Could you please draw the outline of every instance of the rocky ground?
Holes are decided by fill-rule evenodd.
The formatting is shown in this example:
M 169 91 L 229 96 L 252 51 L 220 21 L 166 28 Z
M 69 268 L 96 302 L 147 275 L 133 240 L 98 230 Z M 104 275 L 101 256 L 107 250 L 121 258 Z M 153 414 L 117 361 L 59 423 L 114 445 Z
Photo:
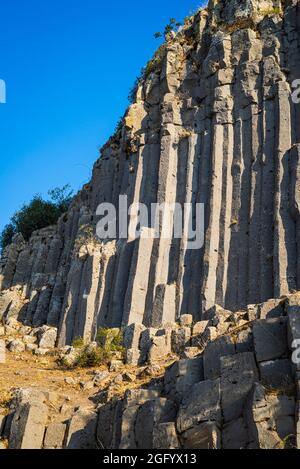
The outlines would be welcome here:
M 76 355 L 81 348 L 48 349 L 44 354 L 35 354 L 40 347 L 43 334 L 35 351 L 7 352 L 5 364 L 0 365 L 1 446 L 13 448 L 76 448 L 165 449 L 170 448 L 231 449 L 252 448 L 273 449 L 296 448 L 299 443 L 298 401 L 300 393 L 298 369 L 293 353 L 295 341 L 300 339 L 300 294 L 293 294 L 278 300 L 272 300 L 259 305 L 250 305 L 246 311 L 233 313 L 217 306 L 208 311 L 206 320 L 194 323 L 189 315 L 183 316 L 179 324 L 171 324 L 163 330 L 153 331 L 139 325 L 133 325 L 124 330 L 124 343 L 128 346 L 125 362 L 117 354 L 106 365 L 71 369 L 62 367 L 58 358 Z M 151 339 L 144 363 L 127 364 L 134 358 L 144 356 L 142 345 L 151 332 Z M 15 324 L 16 330 L 7 329 L 14 336 L 13 342 L 23 343 L 20 324 Z M 7 347 L 11 348 L 12 338 L 5 335 Z M 44 336 L 50 332 L 42 327 Z
M 300 197 L 299 184 L 300 150 L 299 103 L 294 98 L 294 81 L 300 77 L 300 0 L 210 0 L 208 7 L 187 18 L 181 31 L 170 36 L 148 64 L 133 94 L 133 101 L 115 134 L 103 148 L 93 170 L 91 182 L 83 187 L 57 225 L 34 232 L 28 242 L 18 233 L 0 258 L 0 352 L 6 350 L 6 364 L 0 364 L 1 382 L 0 438 L 3 448 L 158 448 L 218 449 L 241 448 L 300 448 L 299 400 L 299 368 L 297 348 L 300 338 L 300 271 L 299 242 Z M 98 239 L 96 232 L 98 206 L 104 202 L 118 206 L 119 196 L 126 196 L 130 203 L 144 203 L 148 208 L 154 201 L 187 204 L 203 201 L 206 205 L 204 247 L 191 250 L 186 240 L 154 239 Z M 74 339 L 83 338 L 91 354 L 99 347 L 94 341 L 100 327 L 118 331 L 123 326 L 125 356 L 118 351 L 105 365 L 87 369 L 73 368 L 83 349 L 74 346 Z

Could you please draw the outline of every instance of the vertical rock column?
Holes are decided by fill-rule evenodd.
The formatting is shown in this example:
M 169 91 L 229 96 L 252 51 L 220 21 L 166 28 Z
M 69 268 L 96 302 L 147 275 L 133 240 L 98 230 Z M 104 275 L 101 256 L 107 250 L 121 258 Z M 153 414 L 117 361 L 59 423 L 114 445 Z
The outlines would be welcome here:
M 290 103 L 290 91 L 288 83 L 280 81 L 277 85 L 277 107 L 276 111 L 277 121 L 276 126 L 277 144 L 275 208 L 274 257 L 274 289 L 275 297 L 280 298 L 283 294 L 288 294 L 290 290 L 296 289 L 296 259 L 295 226 L 289 211 L 289 166 L 288 161 L 291 144 L 291 126 Z

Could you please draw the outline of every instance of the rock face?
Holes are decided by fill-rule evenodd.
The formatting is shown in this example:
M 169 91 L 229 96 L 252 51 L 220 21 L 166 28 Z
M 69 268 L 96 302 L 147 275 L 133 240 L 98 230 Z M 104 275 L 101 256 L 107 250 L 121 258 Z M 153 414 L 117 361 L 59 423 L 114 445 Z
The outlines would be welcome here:
M 93 339 L 99 326 L 116 327 L 136 323 L 157 327 L 191 314 L 196 322 L 216 303 L 233 311 L 286 294 L 300 287 L 299 230 L 299 203 L 300 115 L 299 106 L 292 98 L 294 80 L 300 78 L 299 5 L 298 0 L 232 0 L 222 1 L 210 0 L 208 7 L 189 19 L 181 32 L 159 49 L 138 87 L 135 100 L 126 113 L 122 126 L 104 147 L 94 167 L 92 180 L 78 195 L 67 213 L 59 220 L 58 224 L 35 233 L 27 243 L 18 235 L 1 260 L 1 315 L 19 315 L 27 323 L 35 327 L 47 324 L 59 328 L 59 345 L 70 344 L 74 337 L 81 336 L 88 340 Z M 128 196 L 128 204 L 140 202 L 150 208 L 152 203 L 205 203 L 205 241 L 203 249 L 189 250 L 185 241 L 161 239 L 148 240 L 114 239 L 105 242 L 95 236 L 98 204 L 111 203 L 124 214 L 121 196 Z M 11 302 L 11 296 L 18 293 L 19 297 Z
M 91 389 L 92 399 L 88 399 L 88 408 L 70 405 L 68 415 L 62 410 L 71 397 L 32 388 L 15 391 L 14 399 L 2 416 L 0 408 L 0 440 L 7 441 L 9 448 L 122 449 L 267 449 L 300 448 L 299 430 L 300 376 L 293 352 L 295 346 L 289 345 L 290 335 L 297 337 L 300 333 L 300 324 L 294 321 L 296 314 L 300 315 L 300 295 L 290 295 L 282 304 L 282 317 L 268 320 L 262 319 L 251 321 L 245 319 L 248 313 L 231 313 L 228 330 L 225 334 L 215 326 L 216 331 L 207 344 L 197 350 L 197 356 L 193 358 L 160 358 L 159 364 L 131 368 L 122 374 L 120 369 L 98 372 L 87 382 L 80 383 L 83 389 Z M 128 346 L 132 346 L 136 336 L 148 329 L 130 327 L 127 334 Z M 247 342 L 247 351 L 240 351 L 245 344 L 243 331 L 255 339 Z M 114 387 L 121 378 L 121 383 L 128 382 L 128 387 L 122 392 Z M 272 311 L 272 304 L 259 305 L 267 314 Z M 71 385 L 76 384 L 75 378 L 68 377 L 64 380 Z M 220 316 L 228 316 L 228 312 L 217 307 Z M 265 334 L 270 334 L 270 348 Z M 99 393 L 95 393 L 95 387 L 100 386 Z M 275 348 L 272 340 L 280 346 Z M 194 331 L 199 332 L 199 324 Z M 150 348 L 149 361 L 152 356 Z
M 134 101 L 123 118 L 122 125 L 104 147 L 94 167 L 92 179 L 75 198 L 68 212 L 53 226 L 34 233 L 28 243 L 18 234 L 0 260 L 0 335 L 11 352 L 35 351 L 38 356 L 57 346 L 68 350 L 70 364 L 78 352 L 70 346 L 78 336 L 89 342 L 94 341 L 99 327 L 124 328 L 127 366 L 149 365 L 143 372 L 160 369 L 160 360 L 177 360 L 147 387 L 128 390 L 123 397 L 112 395 L 110 385 L 101 395 L 99 407 L 79 408 L 67 420 L 52 414 L 44 396 L 23 394 L 14 404 L 11 414 L 0 415 L 0 442 L 7 439 L 10 448 L 69 448 L 170 449 L 175 448 L 223 449 L 300 447 L 299 404 L 300 400 L 300 295 L 294 292 L 300 289 L 300 105 L 294 95 L 294 81 L 300 79 L 300 0 L 209 0 L 209 6 L 187 20 L 182 30 L 168 39 L 149 64 L 137 87 Z M 142 203 L 150 209 L 153 203 L 205 204 L 204 246 L 191 250 L 186 238 L 120 236 L 104 239 L 96 235 L 100 217 L 100 204 L 114 204 L 118 230 L 123 219 L 133 225 L 137 217 L 127 213 L 123 196 L 127 197 L 128 205 Z M 81 386 L 86 390 L 105 380 L 123 364 L 119 361 L 111 364 L 110 370 Z M 129 372 L 114 378 L 132 383 L 137 377 Z M 144 234 L 153 235 L 153 225 L 142 226 Z M 161 222 L 157 234 L 164 234 Z

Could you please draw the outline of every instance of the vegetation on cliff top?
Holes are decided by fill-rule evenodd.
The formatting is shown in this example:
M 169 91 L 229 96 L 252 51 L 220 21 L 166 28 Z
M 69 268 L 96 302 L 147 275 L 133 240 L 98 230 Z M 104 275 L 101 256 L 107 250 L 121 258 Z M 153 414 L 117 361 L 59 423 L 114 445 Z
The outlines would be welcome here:
M 1 251 L 11 243 L 13 238 L 16 234 L 21 233 L 27 242 L 34 231 L 50 226 L 56 223 L 61 215 L 67 211 L 72 200 L 73 192 L 68 184 L 63 187 L 54 189 L 49 191 L 50 200 L 45 200 L 39 195 L 35 195 L 29 203 L 22 206 L 21 209 L 12 216 L 8 225 L 6 225 L 0 236 L 0 245 Z

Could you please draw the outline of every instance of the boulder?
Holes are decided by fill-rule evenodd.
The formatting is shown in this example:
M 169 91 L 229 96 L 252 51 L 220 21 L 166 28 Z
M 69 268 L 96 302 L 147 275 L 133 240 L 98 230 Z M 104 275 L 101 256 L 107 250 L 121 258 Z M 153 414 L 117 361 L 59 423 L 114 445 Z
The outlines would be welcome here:
M 148 360 L 150 364 L 152 364 L 164 358 L 171 352 L 170 343 L 168 335 L 164 335 L 160 336 L 156 336 L 152 338 L 152 345 L 150 349 Z
M 284 300 L 278 299 L 272 299 L 259 305 L 258 306 L 259 318 L 262 319 L 267 319 L 278 318 L 284 315 Z
M 185 348 L 190 346 L 191 344 L 191 328 L 189 327 L 181 327 L 176 330 L 172 330 L 172 340 L 171 338 L 172 343 L 171 348 L 172 346 L 172 352 L 176 354 L 180 355 L 184 352 Z
M 193 324 L 193 315 L 187 314 L 183 315 L 182 315 L 179 320 L 181 326 L 184 327 L 191 327 Z
M 59 449 L 63 448 L 65 435 L 67 426 L 63 423 L 53 423 L 48 426 L 45 434 L 44 445 L 44 449 Z
M 221 357 L 235 354 L 235 345 L 232 337 L 226 336 L 227 337 L 222 337 L 208 344 L 207 348 L 205 350 L 203 358 L 204 362 L 204 376 L 206 380 L 213 379 L 220 377 L 221 373 L 220 361 Z
M 97 447 L 96 439 L 97 419 L 97 415 L 95 412 L 88 410 L 83 410 L 79 409 L 74 415 L 70 421 L 69 426 L 66 444 L 66 449 L 96 449 Z
M 288 441 L 292 435 L 296 435 L 295 417 L 296 405 L 294 397 L 287 395 L 268 394 L 263 385 L 256 382 L 249 396 L 245 410 L 245 414 L 249 435 L 249 448 L 253 449 L 257 448 L 264 449 L 281 449 Z
M 300 347 L 300 306 L 287 306 L 288 324 L 288 345 L 290 350 L 294 352 L 292 356 L 294 368 L 296 371 L 300 371 L 300 355 L 299 351 Z
M 238 354 L 221 358 L 221 397 L 224 422 L 227 423 L 242 417 L 244 406 L 248 396 L 254 384 L 258 379 L 258 372 L 253 353 L 248 352 L 246 353 Z
M 163 398 L 159 398 L 147 402 L 138 408 L 135 425 L 135 438 L 138 449 L 153 449 L 154 428 L 159 424 L 171 422 L 175 422 L 176 416 L 176 408 L 174 402 Z
M 291 361 L 288 359 L 280 359 L 266 362 L 260 362 L 259 367 L 261 378 L 261 382 L 263 385 L 273 389 L 286 389 L 294 385 L 294 379 L 292 365 Z
M 197 425 L 183 433 L 180 438 L 183 448 L 191 450 L 195 449 L 204 450 L 210 450 L 221 449 L 221 434 L 220 430 L 218 426 L 215 422 L 207 422 Z
M 221 323 L 223 323 L 227 321 L 229 321 L 232 316 L 232 312 L 224 309 L 224 308 L 218 305 L 214 305 L 214 306 L 204 313 L 204 320 L 208 320 L 210 321 L 212 325 L 216 326 Z
M 178 413 L 177 422 L 177 429 L 180 434 L 193 427 L 194 427 L 203 422 L 211 421 L 216 422 L 217 426 L 221 425 L 222 417 L 220 402 L 221 395 L 220 394 L 220 379 L 215 380 L 210 380 L 201 382 L 193 385 L 186 395 L 184 397 Z
M 158 331 L 154 328 L 148 328 L 142 332 L 140 338 L 140 361 L 141 363 L 145 363 L 147 361 L 150 350 L 152 345 L 152 341 L 153 337 L 155 337 Z
M 187 347 L 184 351 L 182 355 L 182 358 L 185 359 L 190 359 L 194 358 L 199 355 L 200 352 L 199 347 Z
M 99 372 L 95 374 L 93 381 L 95 386 L 100 386 L 104 384 L 107 381 L 110 376 L 109 372 L 107 371 L 102 371 L 104 372 Z
M 30 335 L 26 335 L 24 336 L 23 336 L 22 340 L 26 345 L 31 344 L 35 344 L 36 342 L 36 337 Z
M 137 349 L 130 349 L 126 351 L 126 362 L 128 365 L 137 366 L 141 364 L 142 364 L 141 356 L 141 352 Z
M 247 317 L 250 322 L 252 322 L 259 318 L 258 305 L 248 305 L 247 310 Z
M 5 425 L 6 415 L 2 414 L 0 414 L 0 438 L 1 438 L 4 428 Z
M 100 449 L 109 449 L 114 447 L 118 447 L 119 442 L 114 441 L 115 435 L 120 424 L 123 407 L 122 406 L 122 401 L 117 402 L 110 402 L 100 406 L 98 413 L 97 435 L 97 439 L 98 445 Z
M 153 434 L 153 449 L 160 450 L 179 449 L 180 445 L 177 434 L 176 429 L 175 423 L 170 422 L 168 423 L 162 423 L 154 425 Z
M 39 348 L 44 349 L 51 349 L 55 348 L 57 337 L 57 329 L 55 328 L 50 328 L 46 326 L 45 326 L 43 327 L 42 327 L 37 335 L 38 338 Z
M 7 348 L 10 352 L 15 353 L 21 353 L 25 351 L 25 345 L 19 338 L 8 343 Z
M 198 336 L 203 334 L 209 325 L 209 321 L 201 321 L 194 324 L 192 331 L 193 336 Z
M 36 353 L 34 352 L 38 349 L 38 345 L 36 344 L 28 343 L 30 344 L 26 344 L 26 351 L 33 353 Z
M 48 415 L 48 410 L 45 404 L 36 400 L 32 402 L 23 402 L 18 406 L 12 421 L 9 442 L 9 449 L 41 449 L 43 445 L 44 436 Z
M 167 397 L 173 400 L 178 403 L 180 403 L 184 395 L 186 395 L 194 384 L 204 380 L 203 363 L 203 357 L 198 357 L 193 359 L 187 359 L 176 362 L 171 367 L 166 370 L 164 378 L 164 386 Z
M 50 351 L 49 349 L 43 348 L 35 348 L 34 350 L 34 354 L 38 356 L 43 356 L 47 355 Z
M 197 347 L 202 350 L 204 350 L 210 342 L 212 342 L 217 339 L 218 335 L 218 331 L 216 327 L 208 326 L 210 327 L 206 327 L 203 333 L 192 337 L 192 346 Z
M 236 338 L 236 352 L 238 353 L 251 352 L 254 350 L 254 345 L 252 327 L 248 327 L 237 333 Z
M 256 321 L 253 326 L 253 331 L 255 351 L 257 361 L 260 362 L 272 360 L 285 357 L 288 353 L 287 332 L 287 319 L 283 317 L 281 318 Z
M 137 389 L 133 390 L 126 391 L 125 398 L 122 404 L 122 411 L 120 419 L 120 442 L 119 449 L 136 449 L 137 447 L 135 437 L 135 424 L 139 407 L 145 403 L 145 402 L 153 400 L 159 397 L 159 392 L 154 390 Z
M 123 367 L 124 365 L 122 361 L 120 360 L 112 360 L 110 364 L 109 371 L 112 372 L 116 372 L 120 371 Z

